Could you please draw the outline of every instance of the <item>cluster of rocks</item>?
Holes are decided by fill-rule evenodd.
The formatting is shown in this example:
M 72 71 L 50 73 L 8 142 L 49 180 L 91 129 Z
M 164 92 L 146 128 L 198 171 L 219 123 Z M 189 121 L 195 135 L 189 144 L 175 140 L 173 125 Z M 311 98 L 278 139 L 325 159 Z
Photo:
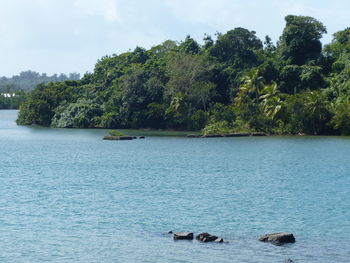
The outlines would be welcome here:
M 140 137 L 134 136 L 105 136 L 104 135 L 103 140 L 129 140 L 138 139 L 136 138 L 141 139 L 145 139 L 145 137 L 143 136 L 138 136 Z
M 207 233 L 201 233 L 195 237 L 196 239 L 197 240 L 201 242 L 209 242 L 222 243 L 224 242 L 223 238 Z M 194 238 L 194 234 L 191 232 L 174 232 L 174 233 L 171 231 L 168 233 L 173 234 L 173 239 L 176 240 L 193 240 Z
M 265 234 L 259 238 L 259 241 L 264 242 L 268 242 L 278 246 L 280 246 L 287 243 L 293 243 L 295 242 L 295 238 L 293 234 L 284 232 L 280 232 L 278 233 Z M 195 237 L 198 241 L 203 242 L 207 242 L 224 243 L 224 239 L 220 237 L 206 233 L 201 233 Z M 173 234 L 173 239 L 176 240 L 193 240 L 194 238 L 194 234 L 191 232 L 176 232 L 170 231 L 166 234 Z M 294 261 L 290 259 L 288 259 L 283 262 L 286 263 L 293 263 Z
M 240 137 L 257 136 L 267 136 L 267 134 L 262 132 L 254 132 L 252 133 L 239 133 L 221 134 L 216 134 L 200 135 L 190 134 L 186 136 L 189 138 L 212 138 L 229 137 Z
M 293 234 L 284 232 L 278 232 L 280 233 L 276 233 L 266 234 L 264 235 L 259 238 L 259 241 L 264 242 L 268 242 L 279 246 L 288 243 L 293 243 L 295 242 L 295 238 Z M 212 242 L 223 243 L 225 239 L 205 232 L 200 234 L 195 237 L 198 241 L 205 242 Z M 193 232 L 177 232 L 169 231 L 168 234 L 173 234 L 173 239 L 176 240 L 193 240 L 194 236 Z

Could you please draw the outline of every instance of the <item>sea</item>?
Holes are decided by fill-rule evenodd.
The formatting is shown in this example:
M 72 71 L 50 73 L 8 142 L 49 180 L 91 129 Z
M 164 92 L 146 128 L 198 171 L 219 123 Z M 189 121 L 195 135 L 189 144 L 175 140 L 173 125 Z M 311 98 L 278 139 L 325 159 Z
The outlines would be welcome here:
M 108 130 L 98 129 L 58 129 L 35 126 L 16 126 L 17 110 L 0 110 L 0 262 L 154 262 L 208 263 L 212 262 L 281 263 L 290 258 L 297 263 L 350 263 L 350 137 L 286 136 L 225 138 L 187 138 L 183 136 L 157 136 L 147 135 L 145 139 L 137 139 L 130 141 L 102 141 Z M 189 231 L 195 234 L 206 232 L 223 238 L 226 243 L 203 243 L 196 241 L 174 241 L 169 231 Z M 289 232 L 294 234 L 296 243 L 279 246 L 257 241 L 261 235 L 276 232 Z M 141 131 L 130 131 L 131 135 L 143 135 Z

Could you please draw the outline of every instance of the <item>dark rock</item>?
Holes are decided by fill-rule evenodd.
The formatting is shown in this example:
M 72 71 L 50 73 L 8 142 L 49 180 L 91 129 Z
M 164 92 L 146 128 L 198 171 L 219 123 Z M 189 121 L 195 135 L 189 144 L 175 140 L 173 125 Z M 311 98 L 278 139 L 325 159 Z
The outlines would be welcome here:
M 282 245 L 286 243 L 293 243 L 295 242 L 295 238 L 293 234 L 289 233 L 281 232 L 280 233 L 276 233 L 268 234 L 265 235 L 260 237 L 259 240 L 260 241 L 264 242 L 268 242 L 272 243 L 276 245 Z
M 193 240 L 193 233 L 191 232 L 176 232 L 174 233 L 173 234 L 173 239 L 176 240 Z
M 139 139 L 145 139 L 145 136 L 140 136 Z
M 202 138 L 215 138 L 224 137 L 224 135 L 220 134 L 207 134 L 209 135 L 204 135 L 200 137 Z
M 186 136 L 189 138 L 201 138 L 202 136 L 201 135 L 189 134 Z
M 131 136 L 105 136 L 104 135 L 103 140 L 133 140 L 133 137 Z
M 229 134 L 225 134 L 225 137 L 246 137 L 252 135 L 249 133 L 233 133 Z
M 133 136 L 133 139 L 137 139 L 137 137 L 135 136 Z
M 219 237 L 219 239 L 218 237 L 215 241 L 214 239 L 214 242 L 219 243 L 223 243 L 224 241 L 224 239 Z
M 131 136 L 120 136 L 120 140 L 133 140 L 133 137 Z
M 259 238 L 259 241 L 264 242 L 268 242 L 268 236 L 266 235 L 262 236 Z
M 283 262 L 285 263 L 293 263 L 293 260 L 289 259 L 288 259 Z
M 223 239 L 216 236 L 212 235 L 208 233 L 202 233 L 198 235 L 197 234 L 196 238 L 198 241 L 205 242 L 215 242 L 222 243 L 224 240 Z
M 251 133 L 251 136 L 267 136 L 267 134 L 263 132 L 255 132 Z

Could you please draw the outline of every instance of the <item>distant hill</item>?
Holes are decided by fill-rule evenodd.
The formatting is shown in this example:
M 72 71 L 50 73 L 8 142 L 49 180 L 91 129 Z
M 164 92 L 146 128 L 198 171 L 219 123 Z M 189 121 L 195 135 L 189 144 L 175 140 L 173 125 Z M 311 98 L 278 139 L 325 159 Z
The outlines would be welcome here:
M 43 83 L 55 82 L 59 82 L 67 80 L 80 80 L 80 73 L 71 73 L 67 75 L 65 74 L 56 74 L 49 76 L 45 73 L 40 74 L 40 73 L 33 71 L 29 70 L 21 72 L 19 75 L 12 76 L 11 78 L 3 77 L 0 78 L 0 92 L 11 92 L 21 90 L 26 91 L 30 91 L 34 89 L 38 84 Z

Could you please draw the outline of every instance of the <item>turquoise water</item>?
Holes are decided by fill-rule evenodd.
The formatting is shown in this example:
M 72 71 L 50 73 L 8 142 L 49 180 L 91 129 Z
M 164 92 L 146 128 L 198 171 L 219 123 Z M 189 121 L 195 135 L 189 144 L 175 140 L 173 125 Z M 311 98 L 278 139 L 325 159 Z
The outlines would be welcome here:
M 277 263 L 289 258 L 299 262 L 312 263 L 349 262 L 350 252 L 350 139 L 331 137 L 282 137 L 190 139 L 179 137 L 148 137 L 144 140 L 122 141 L 104 141 L 100 138 L 107 132 L 102 130 L 80 130 L 21 127 L 15 125 L 16 111 L 0 111 L 0 147 L 1 151 L 0 170 L 0 262 L 222 262 Z M 180 231 L 209 232 L 223 237 L 229 244 L 205 244 L 197 242 L 174 242 L 171 237 L 161 234 L 169 230 Z M 294 232 L 297 241 L 295 244 L 280 247 L 256 241 L 259 235 L 278 231 Z

